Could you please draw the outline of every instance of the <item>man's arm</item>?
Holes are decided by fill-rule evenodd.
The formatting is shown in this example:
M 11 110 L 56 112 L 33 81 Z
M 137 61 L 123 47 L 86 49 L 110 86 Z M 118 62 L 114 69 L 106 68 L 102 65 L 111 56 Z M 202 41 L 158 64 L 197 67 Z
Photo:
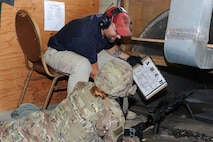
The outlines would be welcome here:
M 90 73 L 90 77 L 94 79 L 94 78 L 98 71 L 98 63 L 97 62 L 92 64 L 91 63 L 92 68 L 92 72 Z
M 113 56 L 120 58 L 124 60 L 128 60 L 126 59 L 130 56 L 129 55 L 121 50 L 118 45 L 116 45 L 111 48 L 107 50 L 106 51 Z M 97 62 L 92 64 L 91 63 L 92 69 L 92 71 L 90 75 L 91 78 L 94 78 L 98 71 L 98 63 Z
M 120 46 L 116 45 L 111 48 L 107 50 L 106 51 L 113 56 L 124 59 L 125 60 L 130 56 L 128 54 L 123 52 L 119 47 Z M 92 71 L 90 75 L 91 78 L 94 78 L 98 71 L 98 63 L 97 62 L 92 64 L 91 63 L 92 69 Z
M 130 56 L 129 55 L 121 50 L 118 45 L 116 45 L 111 48 L 107 50 L 106 51 L 113 56 L 126 60 L 128 60 L 126 59 Z
M 116 45 L 111 48 L 107 50 L 106 51 L 113 56 L 120 58 L 126 61 L 133 67 L 137 64 L 141 64 L 142 66 L 142 60 L 141 62 L 142 58 L 140 56 L 130 55 L 124 52 L 120 49 L 118 45 Z

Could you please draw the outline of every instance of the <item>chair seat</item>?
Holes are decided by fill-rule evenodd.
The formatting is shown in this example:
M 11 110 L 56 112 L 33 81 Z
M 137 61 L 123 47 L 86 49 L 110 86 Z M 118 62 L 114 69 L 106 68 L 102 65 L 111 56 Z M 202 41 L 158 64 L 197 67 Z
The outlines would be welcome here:
M 47 74 L 43 66 L 42 62 L 37 62 L 33 64 L 33 69 L 37 72 L 44 75 L 48 75 Z M 50 73 L 54 76 L 60 75 L 63 74 L 59 72 L 47 65 L 47 67 Z M 65 73 L 64 76 L 66 76 Z

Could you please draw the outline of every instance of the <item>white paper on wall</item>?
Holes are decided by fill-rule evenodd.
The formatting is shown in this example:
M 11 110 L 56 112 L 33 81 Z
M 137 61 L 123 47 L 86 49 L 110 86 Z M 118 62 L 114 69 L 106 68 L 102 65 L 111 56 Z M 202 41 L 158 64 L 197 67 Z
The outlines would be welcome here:
M 44 30 L 49 31 L 59 31 L 65 24 L 65 4 L 64 2 L 60 2 L 52 1 L 45 0 L 44 3 Z

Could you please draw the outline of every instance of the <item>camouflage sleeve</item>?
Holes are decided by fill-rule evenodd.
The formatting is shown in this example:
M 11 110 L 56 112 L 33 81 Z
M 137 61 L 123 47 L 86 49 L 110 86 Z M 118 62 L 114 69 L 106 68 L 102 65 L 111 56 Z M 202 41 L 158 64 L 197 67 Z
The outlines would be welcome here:
M 125 119 L 122 111 L 119 105 L 115 100 L 109 99 L 108 100 L 110 101 L 107 101 L 106 109 L 103 109 L 101 113 L 99 114 L 98 115 L 97 122 L 96 126 L 97 134 L 103 137 L 104 141 L 113 142 L 117 141 L 119 138 L 123 136 L 124 132 L 124 127 Z

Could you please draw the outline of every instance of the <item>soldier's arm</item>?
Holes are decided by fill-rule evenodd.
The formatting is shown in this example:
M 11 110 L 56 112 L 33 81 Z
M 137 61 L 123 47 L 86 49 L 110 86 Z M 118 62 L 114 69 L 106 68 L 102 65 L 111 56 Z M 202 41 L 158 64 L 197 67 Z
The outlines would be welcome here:
M 125 119 L 123 113 L 120 108 L 119 104 L 114 100 L 110 100 L 110 101 L 105 102 L 106 107 L 108 104 L 109 106 L 101 112 L 98 116 L 97 128 L 99 128 L 99 130 L 98 134 L 103 137 L 104 141 L 110 141 L 115 142 L 113 141 L 118 141 L 118 139 L 122 138 L 122 137 L 124 133 L 124 127 Z M 106 99 L 104 100 L 108 100 L 110 99 Z

